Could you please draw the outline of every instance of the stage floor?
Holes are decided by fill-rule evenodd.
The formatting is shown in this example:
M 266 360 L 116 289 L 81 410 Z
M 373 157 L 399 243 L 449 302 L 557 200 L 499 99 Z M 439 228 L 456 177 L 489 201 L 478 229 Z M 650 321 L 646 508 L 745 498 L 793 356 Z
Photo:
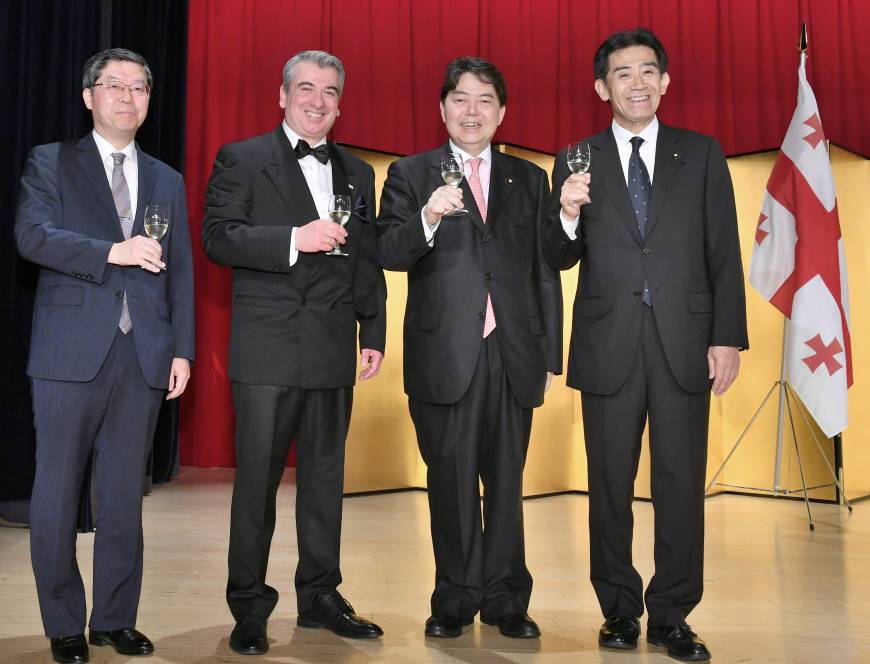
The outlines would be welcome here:
M 283 594 L 269 624 L 270 652 L 259 658 L 234 655 L 226 643 L 233 623 L 224 601 L 231 471 L 185 469 L 178 480 L 160 487 L 145 500 L 145 576 L 137 626 L 156 643 L 151 663 L 276 662 L 322 664 L 405 663 L 588 663 L 649 664 L 675 661 L 643 641 L 635 652 L 600 651 L 596 638 L 602 619 L 588 577 L 587 497 L 569 494 L 525 502 L 527 560 L 535 581 L 530 612 L 542 628 L 542 639 L 526 641 L 501 638 L 496 629 L 477 623 L 456 640 L 424 639 L 423 632 L 434 573 L 425 493 L 417 491 L 347 498 L 344 503 L 342 568 L 345 580 L 340 589 L 359 612 L 382 625 L 386 635 L 376 642 L 347 641 L 325 631 L 297 629 L 293 579 L 296 557 L 293 510 L 295 486 L 287 477 L 279 496 L 279 522 L 272 548 L 268 581 Z M 817 531 L 809 533 L 803 502 L 719 495 L 707 501 L 705 597 L 688 621 L 710 646 L 715 663 L 870 664 L 870 504 L 858 503 L 852 515 L 835 505 L 813 505 Z M 51 662 L 47 641 L 43 636 L 29 558 L 28 531 L 0 527 L 0 663 Z M 635 503 L 635 559 L 646 582 L 652 573 L 652 505 Z M 79 536 L 79 564 L 89 589 L 92 536 Z M 91 648 L 91 663 L 137 661 L 104 648 Z

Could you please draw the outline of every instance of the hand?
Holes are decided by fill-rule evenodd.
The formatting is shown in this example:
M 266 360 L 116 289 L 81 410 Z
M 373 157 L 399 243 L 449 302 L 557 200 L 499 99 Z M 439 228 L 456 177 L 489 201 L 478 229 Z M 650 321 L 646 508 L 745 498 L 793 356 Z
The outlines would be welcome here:
M 709 369 L 709 378 L 714 380 L 712 387 L 713 394 L 720 397 L 727 391 L 738 375 L 740 361 L 738 349 L 734 347 L 720 346 L 711 346 L 708 350 L 707 356 Z
M 589 184 L 591 180 L 591 173 L 573 174 L 566 179 L 561 187 L 560 203 L 566 218 L 573 219 L 579 215 L 582 206 L 591 202 L 589 195 Z
M 378 374 L 384 356 L 381 352 L 369 349 L 361 349 L 361 362 L 362 370 L 359 375 L 359 380 L 364 381 L 374 377 Z
M 182 394 L 185 390 L 191 374 L 190 364 L 187 359 L 175 357 L 172 361 L 168 386 L 169 391 L 165 400 L 170 400 L 176 398 Z
M 442 216 L 462 207 L 462 189 L 458 187 L 453 187 L 448 185 L 444 185 L 435 190 L 430 197 L 423 209 L 424 218 L 430 226 L 434 226 L 440 221 Z
M 547 372 L 547 373 L 545 385 L 545 393 L 548 392 L 551 386 L 554 375 L 553 372 Z
M 162 252 L 162 247 L 159 242 L 150 238 L 136 235 L 122 242 L 113 244 L 108 255 L 108 263 L 123 266 L 137 266 L 157 274 L 165 267 L 165 263 L 161 260 Z
M 330 251 L 340 244 L 345 244 L 348 233 L 341 225 L 327 219 L 317 219 L 297 228 L 295 238 L 297 251 L 311 253 Z

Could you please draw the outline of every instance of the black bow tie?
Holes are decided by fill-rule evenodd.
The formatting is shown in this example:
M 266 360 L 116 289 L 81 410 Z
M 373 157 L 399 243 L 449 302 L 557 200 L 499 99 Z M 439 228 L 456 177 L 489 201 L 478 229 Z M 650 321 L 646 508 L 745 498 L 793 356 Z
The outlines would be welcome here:
M 327 144 L 322 144 L 314 148 L 313 148 L 304 140 L 300 139 L 295 146 L 294 151 L 298 159 L 302 159 L 308 155 L 312 155 L 322 164 L 326 165 L 330 158 L 329 151 Z

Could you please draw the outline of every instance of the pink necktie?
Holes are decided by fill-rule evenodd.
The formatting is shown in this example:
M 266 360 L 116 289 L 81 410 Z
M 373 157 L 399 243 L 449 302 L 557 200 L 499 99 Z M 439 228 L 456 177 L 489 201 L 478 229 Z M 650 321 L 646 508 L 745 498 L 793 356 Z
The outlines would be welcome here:
M 468 160 L 471 168 L 471 173 L 468 178 L 468 183 L 483 221 L 486 223 L 487 215 L 487 209 L 479 174 L 480 165 L 483 160 L 479 157 Z M 495 317 L 490 295 L 488 293 L 483 333 L 483 338 L 486 338 L 496 326 Z

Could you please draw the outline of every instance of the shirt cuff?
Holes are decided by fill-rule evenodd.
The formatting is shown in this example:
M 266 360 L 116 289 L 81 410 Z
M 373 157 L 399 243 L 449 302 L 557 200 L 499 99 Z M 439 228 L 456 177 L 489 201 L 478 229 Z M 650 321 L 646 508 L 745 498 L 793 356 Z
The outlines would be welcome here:
M 560 220 L 565 234 L 573 241 L 577 239 L 577 231 L 579 224 L 579 215 L 570 220 L 565 217 L 564 212 L 560 211 Z
M 296 235 L 297 227 L 293 227 L 291 230 L 291 237 L 289 255 L 289 267 L 293 267 L 297 261 L 299 252 L 296 247 Z
M 427 243 L 430 247 L 434 247 L 434 235 L 440 225 L 441 221 L 440 219 L 434 226 L 430 226 L 426 221 L 425 216 L 425 205 L 421 212 L 421 220 L 423 224 L 424 235 Z

